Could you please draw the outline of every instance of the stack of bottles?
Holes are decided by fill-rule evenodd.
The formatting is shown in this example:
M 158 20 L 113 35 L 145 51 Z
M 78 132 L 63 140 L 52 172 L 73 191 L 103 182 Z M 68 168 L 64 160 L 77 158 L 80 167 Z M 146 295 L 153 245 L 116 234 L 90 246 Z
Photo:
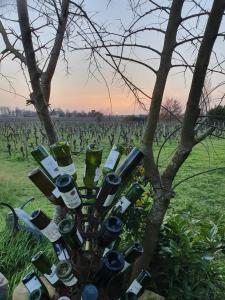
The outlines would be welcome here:
M 55 288 L 56 294 L 55 299 L 65 300 L 79 299 L 84 300 L 111 299 L 107 291 L 107 287 L 113 279 L 126 273 L 132 265 L 143 253 L 143 247 L 138 241 L 123 251 L 118 250 L 121 235 L 128 211 L 142 195 L 144 191 L 143 187 L 137 182 L 130 184 L 130 179 L 134 170 L 141 162 L 143 154 L 138 148 L 134 148 L 119 166 L 119 162 L 124 148 L 120 145 L 113 146 L 103 167 L 103 178 L 100 184 L 100 166 L 102 158 L 102 147 L 96 144 L 88 145 L 85 157 L 83 179 L 84 187 L 79 187 L 77 183 L 77 170 L 71 155 L 69 144 L 65 142 L 59 142 L 50 146 L 50 153 L 41 145 L 37 146 L 32 152 L 33 157 L 40 166 L 29 173 L 28 177 L 52 204 L 66 208 L 67 213 L 64 219 L 57 224 L 41 209 L 34 210 L 30 216 L 30 220 L 51 243 L 56 256 L 52 261 L 45 255 L 44 251 L 36 253 L 31 259 L 34 270 L 25 276 L 22 281 L 28 291 L 31 300 L 43 299 L 50 299 L 47 289 L 41 279 L 42 276 Z M 149 282 L 150 275 L 146 270 L 142 270 L 128 288 L 122 292 L 118 299 L 137 299 L 142 294 Z M 128 190 L 124 193 L 125 186 Z

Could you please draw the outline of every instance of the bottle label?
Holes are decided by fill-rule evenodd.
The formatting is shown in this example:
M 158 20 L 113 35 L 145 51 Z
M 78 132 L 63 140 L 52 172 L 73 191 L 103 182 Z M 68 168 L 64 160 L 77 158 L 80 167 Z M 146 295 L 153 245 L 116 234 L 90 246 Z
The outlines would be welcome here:
M 106 254 L 108 252 L 112 249 L 109 248 L 105 248 L 102 256 L 104 257 Z
M 130 265 L 126 260 L 123 268 L 120 272 L 121 273 L 125 271 Z
M 69 286 L 74 286 L 78 281 L 78 279 L 73 275 L 75 274 L 71 274 L 68 278 L 65 278 L 62 280 L 65 285 L 71 287 Z
M 32 278 L 32 279 L 27 282 L 26 283 L 25 285 L 29 292 L 31 293 L 33 291 L 42 287 L 41 283 L 37 277 L 35 276 L 33 277 Z
M 78 238 L 82 245 L 83 243 L 84 242 L 82 237 L 78 229 L 77 228 L 77 232 L 76 233 Z
M 57 163 L 51 155 L 48 156 L 42 160 L 41 159 L 40 163 L 42 166 L 49 174 L 53 179 L 60 175 L 59 168 Z
M 128 289 L 127 292 L 131 292 L 135 294 L 135 295 L 139 295 L 138 294 L 140 291 L 142 287 L 142 285 L 136 280 L 134 280 Z
M 111 195 L 108 195 L 104 203 L 103 202 L 103 207 L 107 207 L 111 205 L 115 196 L 115 194 Z
M 69 259 L 70 258 L 67 250 L 64 246 L 59 243 L 55 243 L 57 244 L 54 244 L 54 248 L 58 258 L 60 261 Z
M 108 157 L 105 163 L 104 167 L 107 168 L 111 169 L 112 171 L 114 168 L 120 153 L 117 151 L 112 149 L 110 152 Z
M 44 274 L 44 275 L 46 278 L 50 283 L 51 284 L 53 285 L 57 283 L 59 280 L 58 276 L 56 274 L 56 267 L 54 264 L 51 268 L 52 273 L 50 274 Z
M 63 200 L 67 207 L 72 209 L 76 208 L 81 204 L 81 200 L 76 188 L 75 186 L 71 191 L 65 193 L 61 193 L 61 195 L 63 199 Z
M 53 195 L 57 198 L 58 198 L 62 195 L 61 194 L 58 188 L 56 187 L 52 192 Z
M 100 175 L 100 169 L 98 166 L 95 171 L 94 183 L 95 181 L 96 183 L 99 179 Z
M 60 238 L 61 236 L 61 234 L 59 233 L 57 225 L 52 220 L 47 227 L 46 227 L 42 230 L 41 231 L 45 237 L 46 236 L 51 242 L 54 242 Z
M 59 166 L 59 171 L 61 175 L 68 174 L 72 176 L 76 173 L 76 168 L 74 163 L 71 164 L 66 166 Z
M 116 203 L 115 207 L 117 208 L 118 207 L 120 208 L 120 212 L 123 214 L 127 209 L 130 205 L 132 203 L 124 196 L 122 196 L 120 200 Z

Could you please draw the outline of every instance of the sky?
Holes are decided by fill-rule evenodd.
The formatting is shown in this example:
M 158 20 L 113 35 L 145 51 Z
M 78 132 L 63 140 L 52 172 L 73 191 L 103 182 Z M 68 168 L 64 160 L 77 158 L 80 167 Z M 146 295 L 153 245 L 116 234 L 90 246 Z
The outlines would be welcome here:
M 109 114 L 111 109 L 107 86 L 102 78 L 98 73 L 97 79 L 91 78 L 88 69 L 88 53 L 85 51 L 76 51 L 68 55 L 69 65 L 69 74 L 66 73 L 65 65 L 61 60 L 57 67 L 52 83 L 50 103 L 52 108 L 56 108 L 60 107 L 66 110 L 89 111 L 93 109 L 100 111 L 105 114 Z M 3 91 L 8 90 L 13 91 L 7 80 L 2 75 L 0 78 L 0 106 L 20 107 L 25 109 L 25 98 L 28 98 L 29 92 L 19 65 L 10 57 L 0 65 L 0 73 L 9 76 L 12 85 L 18 95 L 22 95 L 23 97 Z M 99 23 L 105 23 L 113 30 L 117 30 L 120 19 L 125 25 L 130 23 L 131 13 L 126 0 L 113 0 L 107 8 L 107 1 L 87 0 L 86 5 L 87 11 L 91 13 L 95 21 Z M 108 84 L 112 101 L 112 110 L 113 114 L 134 114 L 145 113 L 135 102 L 132 94 L 122 84 L 120 79 L 112 80 L 113 72 L 103 64 L 102 69 L 105 78 Z M 184 108 L 188 94 L 188 90 L 191 80 L 191 74 L 187 73 L 185 78 L 179 71 L 172 71 L 168 80 L 164 95 L 164 99 L 171 97 L 179 99 Z M 151 95 L 155 80 L 155 75 L 137 64 L 132 64 L 127 67 L 129 77 L 149 94 Z M 137 42 L 155 47 L 161 49 L 163 41 L 163 35 L 157 32 L 157 34 L 149 32 L 147 36 L 142 35 Z M 142 51 L 135 52 L 134 57 L 138 58 L 141 57 L 146 63 L 157 68 L 158 63 L 155 59 L 154 55 Z M 150 105 L 150 101 L 145 99 L 144 102 L 147 109 Z M 2 41 L 0 37 L 0 50 L 3 46 Z M 220 52 L 221 47 L 221 43 L 217 46 Z M 181 49 L 181 52 L 187 52 L 187 49 Z M 189 10 L 186 6 L 184 13 Z M 31 12 L 31 18 L 33 17 Z M 203 22 L 203 28 L 205 23 Z

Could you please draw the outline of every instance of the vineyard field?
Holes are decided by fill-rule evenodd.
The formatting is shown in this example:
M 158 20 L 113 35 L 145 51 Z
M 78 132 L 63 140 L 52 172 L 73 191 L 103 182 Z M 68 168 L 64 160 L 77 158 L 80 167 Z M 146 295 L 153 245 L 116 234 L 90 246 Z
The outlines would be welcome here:
M 213 273 L 207 279 L 213 286 L 214 296 L 205 297 L 201 299 L 224 299 L 225 279 L 225 267 L 224 262 L 225 254 L 225 212 L 224 207 L 225 199 L 225 169 L 219 169 L 189 179 L 178 185 L 165 222 L 181 224 L 186 231 L 179 234 L 191 235 L 190 248 L 195 246 L 197 240 L 207 246 L 204 253 L 199 254 L 208 264 Z M 5 202 L 17 208 L 30 197 L 34 197 L 34 201 L 27 206 L 28 212 L 40 207 L 52 217 L 53 207 L 39 192 L 27 177 L 28 173 L 37 166 L 29 152 L 35 144 L 41 142 L 46 146 L 46 138 L 36 120 L 24 121 L 10 121 L 4 122 L 0 120 L 0 202 Z M 82 185 L 84 153 L 86 143 L 97 141 L 103 144 L 103 152 L 102 167 L 113 142 L 120 142 L 127 146 L 127 151 L 133 146 L 139 146 L 145 121 L 125 122 L 108 121 L 104 123 L 98 122 L 74 122 L 65 120 L 56 124 L 61 139 L 65 139 L 70 142 L 74 161 L 77 167 L 78 179 L 78 185 Z M 0 230 L 0 269 L 9 280 L 11 289 L 18 283 L 23 275 L 31 268 L 29 260 L 34 253 L 44 245 L 51 256 L 51 250 L 48 244 L 44 242 L 40 245 L 36 240 L 32 244 L 28 237 L 22 233 L 12 239 Z M 225 167 L 225 140 L 221 138 L 209 138 L 195 148 L 179 172 L 175 181 L 175 185 L 191 175 L 211 169 Z M 178 135 L 175 134 L 165 145 L 162 150 L 158 161 L 161 171 L 167 163 L 176 148 Z M 155 156 L 157 156 L 163 142 L 175 128 L 176 124 L 162 125 L 158 130 L 158 138 L 155 142 Z M 182 268 L 182 255 L 176 253 L 178 264 Z M 2 215 L 0 219 L 0 229 L 3 228 L 4 220 Z M 193 272 L 197 272 L 198 266 L 193 264 Z M 202 279 L 198 277 L 199 284 L 202 284 Z M 212 277 L 214 273 L 217 283 Z M 190 275 L 197 277 L 196 273 Z M 167 299 L 176 299 L 171 297 Z

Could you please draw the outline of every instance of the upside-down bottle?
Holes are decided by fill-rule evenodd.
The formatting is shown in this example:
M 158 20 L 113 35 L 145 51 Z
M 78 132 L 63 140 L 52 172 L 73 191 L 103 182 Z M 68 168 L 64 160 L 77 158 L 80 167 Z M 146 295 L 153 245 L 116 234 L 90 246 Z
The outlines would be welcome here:
M 114 144 L 107 158 L 103 168 L 103 174 L 105 175 L 109 173 L 114 172 L 116 168 L 123 153 L 124 148 L 120 145 L 118 144 Z
M 86 155 L 84 167 L 84 175 L 83 180 L 85 187 L 89 190 L 91 190 L 96 187 L 99 179 L 100 173 L 100 167 L 102 156 L 102 146 L 95 144 L 89 144 L 87 147 L 86 151 Z
M 121 178 L 117 175 L 114 173 L 110 173 L 105 176 L 102 186 L 99 191 L 96 198 L 96 202 L 99 207 L 107 207 L 111 205 L 115 197 L 117 191 L 121 183 Z
M 120 272 L 123 272 L 131 266 L 131 264 L 135 262 L 137 258 L 141 256 L 143 254 L 144 250 L 141 244 L 137 242 L 135 243 L 123 252 L 124 257 L 125 261 L 125 264 L 123 270 Z
M 61 194 L 61 196 L 67 208 L 74 210 L 80 208 L 81 204 L 81 199 L 79 194 L 74 180 L 72 176 L 68 174 L 64 174 L 59 176 L 56 181 L 56 185 L 59 190 Z
M 122 196 L 118 201 L 112 208 L 108 214 L 109 215 L 117 216 L 118 217 L 124 222 L 126 221 L 126 213 L 133 204 L 140 198 L 144 191 L 144 190 L 140 184 L 138 183 L 134 183 L 125 195 L 126 196 Z
M 139 297 L 142 295 L 149 283 L 149 281 L 151 277 L 150 273 L 145 270 L 142 270 L 139 274 L 133 281 L 122 298 L 119 298 L 122 299 L 126 299 L 128 298 L 123 298 L 124 297 L 128 294 L 130 293 L 130 294 L 134 293 L 133 294 Z
M 34 184 L 46 197 L 49 201 L 55 205 L 58 205 L 65 206 L 64 202 L 58 189 L 55 185 L 49 178 L 40 168 L 37 168 L 33 170 L 28 174 L 28 177 Z
M 134 170 L 143 158 L 144 157 L 144 153 L 137 148 L 133 148 L 132 150 L 126 158 L 122 163 L 116 170 L 116 174 L 120 176 L 123 184 L 130 175 Z
M 61 141 L 63 142 L 58 142 L 50 146 L 51 151 L 53 155 L 53 156 L 57 162 L 59 167 L 59 171 L 61 175 L 66 174 L 68 174 L 72 176 L 75 181 L 76 181 L 77 178 L 76 169 L 74 162 L 73 162 L 70 150 L 69 143 L 65 142 Z
M 46 256 L 43 251 L 41 251 L 37 253 L 32 257 L 31 261 L 36 268 L 46 279 L 51 285 L 55 287 L 60 286 L 60 282 L 55 272 L 56 271 L 56 267 L 55 265 L 50 263 L 50 262 Z
M 117 239 L 122 232 L 123 225 L 121 221 L 118 217 L 114 216 L 111 216 L 103 223 L 98 236 L 97 242 L 100 247 L 106 247 L 110 245 L 113 241 Z
M 113 277 L 123 269 L 125 263 L 123 255 L 119 252 L 118 251 L 110 250 L 105 255 L 102 259 L 100 264 L 94 276 L 93 280 L 96 286 L 99 287 L 106 286 L 112 278 Z
M 87 284 L 83 287 L 81 295 L 81 300 L 97 300 L 98 298 L 98 291 L 96 287 L 92 284 Z
M 76 276 L 75 275 L 72 265 L 69 260 L 62 260 L 64 261 L 60 261 L 56 266 L 56 274 L 61 281 L 62 281 L 65 286 L 72 288 L 76 287 L 78 280 Z
M 44 146 L 40 145 L 37 145 L 31 152 L 31 154 L 39 165 L 40 165 L 51 180 L 55 181 L 56 179 L 60 174 L 57 162 L 54 159 L 48 152 Z
M 62 219 L 58 225 L 59 231 L 61 234 L 68 247 L 72 250 L 77 250 L 81 248 L 84 243 L 84 241 L 79 231 L 76 227 L 74 221 L 71 219 Z

